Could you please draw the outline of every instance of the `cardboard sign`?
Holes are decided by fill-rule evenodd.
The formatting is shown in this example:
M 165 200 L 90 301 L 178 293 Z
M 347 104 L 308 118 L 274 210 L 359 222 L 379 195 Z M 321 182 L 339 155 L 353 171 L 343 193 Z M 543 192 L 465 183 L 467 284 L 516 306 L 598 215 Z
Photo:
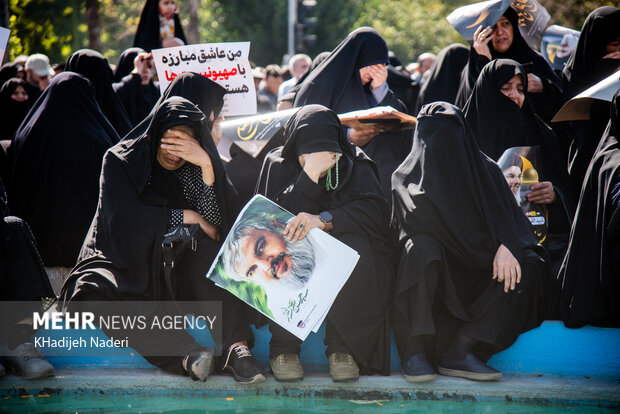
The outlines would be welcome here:
M 219 43 L 190 45 L 160 49 L 156 49 L 152 51 L 162 93 L 177 76 L 185 72 L 192 72 L 200 74 L 223 86 L 227 90 L 221 115 L 225 116 L 248 115 L 256 113 L 256 92 L 249 60 L 250 42 L 234 42 L 232 43 Z
M 580 35 L 579 31 L 556 25 L 552 25 L 546 29 L 543 35 L 540 49 L 542 54 L 552 67 L 553 69 L 561 71 L 570 56 L 577 45 Z
M 564 105 L 553 118 L 551 122 L 556 122 L 576 120 L 590 120 L 590 109 L 594 100 L 601 100 L 611 102 L 614 95 L 620 88 L 620 72 L 616 72 L 569 100 Z

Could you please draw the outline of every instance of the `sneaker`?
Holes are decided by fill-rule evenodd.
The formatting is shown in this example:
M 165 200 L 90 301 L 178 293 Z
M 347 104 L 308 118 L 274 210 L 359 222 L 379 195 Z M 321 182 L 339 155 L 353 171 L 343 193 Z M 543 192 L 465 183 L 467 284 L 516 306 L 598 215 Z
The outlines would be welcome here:
M 249 349 L 246 345 L 237 345 L 230 348 L 226 360 L 221 369 L 222 373 L 227 373 L 232 375 L 236 381 L 244 383 L 250 383 L 259 382 L 265 380 L 265 374 L 263 369 L 257 360 L 252 355 Z
M 215 360 L 215 351 L 213 347 L 206 350 L 194 352 L 189 355 L 188 356 L 186 364 L 186 370 L 192 380 L 205 382 L 210 374 L 214 372 Z
M 21 376 L 26 379 L 33 379 L 46 377 L 54 375 L 54 368 L 49 362 L 45 360 L 42 354 L 36 349 L 32 343 L 23 343 L 13 350 L 9 350 L 6 346 L 3 351 L 6 358 L 7 370 Z
M 484 363 L 473 354 L 469 353 L 463 360 L 452 359 L 447 357 L 445 354 L 442 354 L 438 368 L 440 375 L 458 377 L 479 381 L 492 381 L 501 378 L 502 373 Z
M 270 360 L 270 364 L 271 372 L 277 381 L 285 382 L 298 381 L 303 380 L 304 373 L 303 368 L 300 362 L 299 354 L 289 353 L 291 354 L 280 354 L 276 357 Z
M 414 383 L 428 382 L 436 379 L 436 374 L 434 370 L 427 360 L 424 354 L 415 354 L 406 361 L 401 361 L 401 370 L 407 381 Z
M 352 355 L 348 353 L 340 353 L 336 352 L 328 356 L 330 370 L 329 372 L 334 382 L 349 382 L 358 380 L 359 376 L 359 369 Z

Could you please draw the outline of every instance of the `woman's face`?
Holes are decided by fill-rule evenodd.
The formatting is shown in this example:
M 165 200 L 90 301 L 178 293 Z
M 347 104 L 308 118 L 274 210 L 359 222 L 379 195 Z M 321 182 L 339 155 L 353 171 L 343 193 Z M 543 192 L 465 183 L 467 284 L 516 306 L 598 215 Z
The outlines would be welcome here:
M 243 255 L 247 260 L 245 268 L 241 270 L 243 276 L 258 283 L 264 283 L 279 280 L 288 277 L 291 273 L 293 266 L 293 261 L 287 249 L 283 236 L 270 231 L 254 229 L 250 233 L 243 241 L 241 248 Z
M 620 37 L 619 37 L 614 40 L 610 42 L 606 45 L 605 49 L 608 54 L 611 53 L 620 51 Z
M 517 166 L 512 166 L 503 171 L 505 178 L 511 190 L 515 195 L 519 193 L 522 182 L 522 176 L 521 169 Z
M 11 96 L 11 99 L 18 102 L 23 102 L 27 100 L 28 99 L 28 95 L 26 91 L 23 87 L 22 85 L 18 85 L 14 91 Z
M 173 17 L 176 11 L 176 0 L 159 0 L 159 13 L 163 16 L 169 19 Z
M 508 50 L 511 46 L 514 38 L 513 27 L 509 20 L 503 15 L 499 20 L 493 27 L 493 32 L 492 30 L 493 37 L 491 41 L 493 46 L 494 50 L 498 52 L 504 52 Z
M 520 74 L 513 77 L 499 89 L 501 92 L 510 99 L 521 108 L 524 102 L 525 96 L 523 83 L 522 78 Z
M 167 170 L 172 171 L 176 170 L 183 166 L 187 162 L 182 158 L 177 156 L 171 153 L 166 149 L 162 148 L 161 143 L 157 150 L 157 160 L 161 166 Z M 171 132 L 173 128 L 167 130 L 162 134 L 162 138 L 180 138 L 177 136 L 172 134 Z

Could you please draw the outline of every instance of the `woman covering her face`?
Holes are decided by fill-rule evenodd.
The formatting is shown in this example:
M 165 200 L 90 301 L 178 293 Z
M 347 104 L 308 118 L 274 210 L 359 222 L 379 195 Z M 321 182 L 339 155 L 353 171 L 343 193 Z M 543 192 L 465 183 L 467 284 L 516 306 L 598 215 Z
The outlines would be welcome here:
M 567 326 L 575 328 L 590 324 L 599 326 L 620 327 L 620 309 L 617 298 L 620 287 L 620 203 L 620 92 L 616 92 L 611 104 L 611 119 L 588 168 L 582 189 L 571 232 L 568 250 L 558 277 L 559 284 L 562 288 L 560 303 L 562 319 Z
M 413 382 L 433 380 L 435 372 L 431 365 L 438 361 L 440 374 L 480 380 L 495 380 L 502 374 L 483 363 L 494 354 L 510 346 L 521 333 L 538 326 L 547 315 L 551 281 L 541 257 L 542 250 L 533 233 L 529 222 L 517 204 L 498 165 L 481 152 L 459 109 L 447 103 L 433 103 L 424 107 L 419 115 L 411 153 L 393 175 L 393 223 L 397 229 L 402 254 L 397 277 L 394 317 L 394 330 L 405 376 Z
M 44 263 L 48 266 L 73 267 L 97 205 L 101 164 L 105 151 L 119 140 L 117 133 L 99 108 L 92 85 L 85 77 L 72 72 L 65 72 L 55 77 L 22 122 L 8 151 L 11 166 L 8 189 L 13 214 L 25 220 L 31 227 Z
M 535 113 L 548 124 L 562 105 L 562 96 L 561 81 L 541 54 L 531 48 L 522 36 L 519 30 L 517 13 L 513 8 L 509 7 L 501 18 L 492 28 L 488 27 L 484 29 L 480 26 L 474 35 L 473 46 L 470 50 L 469 61 L 463 70 L 461 77 L 461 85 L 457 94 L 456 103 L 460 108 L 464 107 L 482 70 L 488 62 L 497 59 L 511 59 L 528 66 L 527 72 L 523 75 L 527 85 L 526 90 L 530 96 Z
M 295 98 L 293 107 L 299 107 L 309 104 L 319 104 L 325 106 L 339 114 L 351 111 L 389 105 L 402 112 L 406 112 L 406 108 L 389 89 L 387 82 L 388 47 L 385 41 L 376 30 L 368 27 L 362 27 L 350 33 L 315 70 L 313 70 L 301 84 Z M 386 197 L 390 195 L 390 178 L 392 173 L 409 152 L 411 143 L 411 130 L 378 134 L 372 130 L 361 130 L 349 129 L 347 132 L 349 140 L 362 149 L 376 164 L 379 171 L 380 182 Z
M 292 241 L 302 240 L 311 228 L 318 228 L 329 233 L 358 252 L 361 260 L 338 295 L 327 316 L 326 345 L 331 367 L 333 358 L 341 359 L 347 354 L 354 372 L 331 372 L 335 381 L 356 379 L 359 373 L 389 373 L 389 331 L 386 324 L 386 306 L 394 272 L 391 262 L 392 250 L 388 243 L 388 204 L 382 193 L 374 163 L 347 141 L 337 115 L 332 111 L 320 105 L 306 105 L 292 116 L 285 126 L 285 144 L 267 155 L 259 180 L 259 192 L 296 215 L 288 224 L 284 234 Z M 273 324 L 270 356 L 277 379 L 279 374 L 276 364 L 280 355 L 298 355 L 300 342 Z M 299 376 L 291 379 L 301 379 L 303 372 L 299 366 Z
M 3 115 L 3 121 L 0 130 L 0 140 L 12 140 L 17 129 L 27 114 L 31 106 L 31 102 L 29 102 L 25 81 L 18 78 L 10 78 L 0 89 L 0 111 Z
M 499 160 L 503 153 L 510 148 L 522 146 L 538 146 L 540 150 L 540 174 L 541 182 L 532 187 L 532 192 L 527 195 L 528 202 L 547 205 L 549 210 L 549 234 L 561 235 L 560 239 L 565 240 L 569 231 L 574 204 L 571 186 L 561 160 L 562 153 L 554 133 L 534 112 L 529 102 L 530 94 L 527 93 L 527 80 L 523 67 L 517 62 L 506 59 L 496 59 L 485 66 L 474 86 L 470 98 L 463 111 L 481 151 L 495 161 Z M 566 244 L 562 242 L 553 256 L 553 268 L 556 272 Z
M 235 191 L 228 181 L 208 129 L 203 113 L 185 98 L 171 97 L 155 107 L 149 118 L 147 131 L 141 133 L 137 129 L 107 153 L 103 163 L 99 204 L 77 264 L 63 287 L 61 295 L 65 305 L 74 300 L 155 300 L 218 301 L 222 303 L 221 345 L 223 352 L 230 352 L 241 342 L 245 342 L 243 356 L 250 357 L 246 344 L 252 341 L 252 333 L 244 317 L 244 305 L 227 292 L 217 287 L 205 276 L 239 210 Z M 160 338 L 156 332 L 134 332 L 139 351 L 160 341 L 159 357 L 144 355 L 153 364 L 174 373 L 189 373 L 192 378 L 205 380 L 207 374 L 194 376 L 186 360 L 200 355 L 205 350 L 186 332 Z M 163 277 L 162 243 L 165 235 L 181 224 L 198 224 L 201 230 L 196 249 L 175 260 L 170 276 Z M 251 383 L 264 374 L 254 359 L 250 372 L 237 369 L 235 379 Z M 228 356 L 227 361 L 233 366 L 240 359 Z

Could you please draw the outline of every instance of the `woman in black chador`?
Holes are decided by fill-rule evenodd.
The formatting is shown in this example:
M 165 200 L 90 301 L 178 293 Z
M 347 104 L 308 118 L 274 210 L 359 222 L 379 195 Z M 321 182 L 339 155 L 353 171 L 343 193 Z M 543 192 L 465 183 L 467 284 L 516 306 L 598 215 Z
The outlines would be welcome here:
M 562 96 L 561 81 L 541 54 L 531 48 L 522 36 L 519 30 L 517 12 L 510 6 L 493 28 L 478 29 L 474 35 L 474 42 L 470 52 L 469 61 L 463 70 L 461 78 L 461 83 L 456 100 L 456 105 L 463 109 L 484 65 L 495 59 L 511 59 L 528 66 L 527 75 L 528 86 L 526 90 L 530 95 L 533 107 L 537 115 L 548 124 L 562 105 Z
M 32 104 L 28 98 L 26 81 L 18 78 L 11 78 L 4 83 L 0 88 L 0 111 L 3 115 L 3 121 L 0 130 L 0 140 L 12 140 L 16 131 L 27 114 Z
M 46 266 L 73 267 L 97 206 L 101 165 L 105 151 L 119 141 L 118 135 L 99 108 L 92 85 L 85 77 L 72 72 L 63 72 L 55 77 L 25 118 L 8 150 L 10 165 L 8 190 L 13 213 L 28 222 L 32 229 L 41 255 Z
M 440 374 L 479 380 L 495 380 L 502 374 L 484 363 L 494 354 L 510 346 L 521 333 L 538 326 L 547 314 L 550 280 L 529 222 L 517 204 L 499 167 L 481 152 L 459 109 L 447 103 L 434 103 L 423 107 L 419 115 L 411 153 L 393 175 L 393 224 L 398 234 L 402 254 L 397 279 L 394 313 L 394 330 L 404 375 L 412 382 L 434 380 L 435 372 L 428 361 L 437 361 Z
M 140 19 L 134 41 L 134 47 L 138 47 L 143 49 L 149 53 L 153 49 L 161 48 L 164 46 L 162 42 L 176 37 L 186 44 L 187 42 L 177 13 L 176 0 L 147 0 L 141 14 Z
M 527 200 L 532 203 L 545 205 L 549 212 L 549 223 L 548 239 L 545 244 L 549 251 L 550 259 L 549 263 L 552 274 L 556 274 L 565 252 L 575 203 L 565 166 L 562 162 L 561 151 L 555 134 L 534 112 L 530 102 L 531 94 L 527 93 L 527 76 L 522 66 L 515 61 L 507 59 L 496 59 L 485 66 L 474 86 L 469 100 L 463 112 L 481 151 L 496 162 L 508 148 L 520 146 L 535 146 L 539 148 L 541 165 L 537 167 L 541 181 L 532 187 L 532 191 L 527 196 Z
M 620 305 L 617 296 L 620 289 L 620 91 L 613 97 L 611 108 L 611 119 L 589 166 L 583 185 L 571 233 L 568 250 L 558 277 L 561 289 L 560 309 L 565 326 L 578 328 L 586 324 L 601 326 L 620 327 Z
M 294 107 L 299 107 L 309 104 L 321 104 L 331 109 L 338 114 L 380 106 L 391 106 L 402 112 L 407 112 L 406 108 L 388 88 L 387 79 L 388 48 L 385 41 L 376 30 L 368 27 L 362 27 L 349 34 L 316 69 L 311 72 L 300 86 L 295 98 Z M 352 128 L 347 131 L 349 140 L 361 148 L 377 164 L 381 186 L 387 198 L 390 194 L 390 178 L 392 173 L 407 155 L 411 147 L 412 130 L 377 134 L 371 130 L 359 131 Z
M 463 44 L 452 44 L 439 52 L 434 63 L 422 80 L 420 86 L 420 92 L 417 99 L 416 108 L 413 115 L 417 114 L 424 105 L 430 103 L 440 101 L 454 104 L 459 87 L 462 69 L 467 63 L 469 55 L 468 49 Z
M 244 315 L 244 305 L 227 292 L 217 287 L 205 276 L 239 210 L 235 191 L 228 181 L 201 111 L 184 98 L 173 97 L 156 106 L 149 119 L 149 125 L 145 134 L 135 131 L 106 153 L 103 164 L 99 204 L 88 235 L 85 240 L 78 263 L 63 286 L 61 297 L 65 304 L 75 300 L 157 301 L 162 300 L 215 301 L 222 303 L 221 349 L 225 350 L 224 370 L 232 373 L 238 381 L 253 382 L 264 379 L 262 370 L 247 348 L 254 338 Z M 194 379 L 206 380 L 214 357 L 185 332 L 128 331 L 131 346 L 143 353 L 148 361 L 161 368 L 174 373 L 188 374 Z M 201 231 L 196 250 L 175 259 L 171 274 L 166 272 L 162 263 L 162 243 L 165 234 L 180 224 L 199 224 Z
M 259 181 L 259 192 L 298 216 L 290 221 L 285 231 L 294 241 L 305 237 L 309 230 L 316 227 L 329 233 L 358 252 L 361 258 L 327 314 L 326 342 L 331 374 L 334 381 L 356 380 L 360 373 L 389 375 L 389 353 L 388 298 L 393 280 L 392 250 L 388 243 L 388 204 L 382 193 L 374 163 L 362 152 L 347 141 L 338 118 L 334 112 L 320 105 L 309 105 L 302 108 L 290 118 L 285 127 L 285 145 L 271 152 L 265 160 Z M 273 324 L 270 357 L 272 370 L 276 379 L 286 381 L 303 379 L 303 370 L 299 361 L 300 341 Z
M 67 61 L 66 70 L 78 73 L 87 78 L 92 84 L 95 90 L 95 96 L 101 110 L 108 120 L 113 126 L 121 138 L 125 136 L 132 128 L 123 104 L 114 91 L 112 86 L 113 80 L 113 73 L 107 61 L 99 52 L 88 49 L 82 49 L 73 53 Z

